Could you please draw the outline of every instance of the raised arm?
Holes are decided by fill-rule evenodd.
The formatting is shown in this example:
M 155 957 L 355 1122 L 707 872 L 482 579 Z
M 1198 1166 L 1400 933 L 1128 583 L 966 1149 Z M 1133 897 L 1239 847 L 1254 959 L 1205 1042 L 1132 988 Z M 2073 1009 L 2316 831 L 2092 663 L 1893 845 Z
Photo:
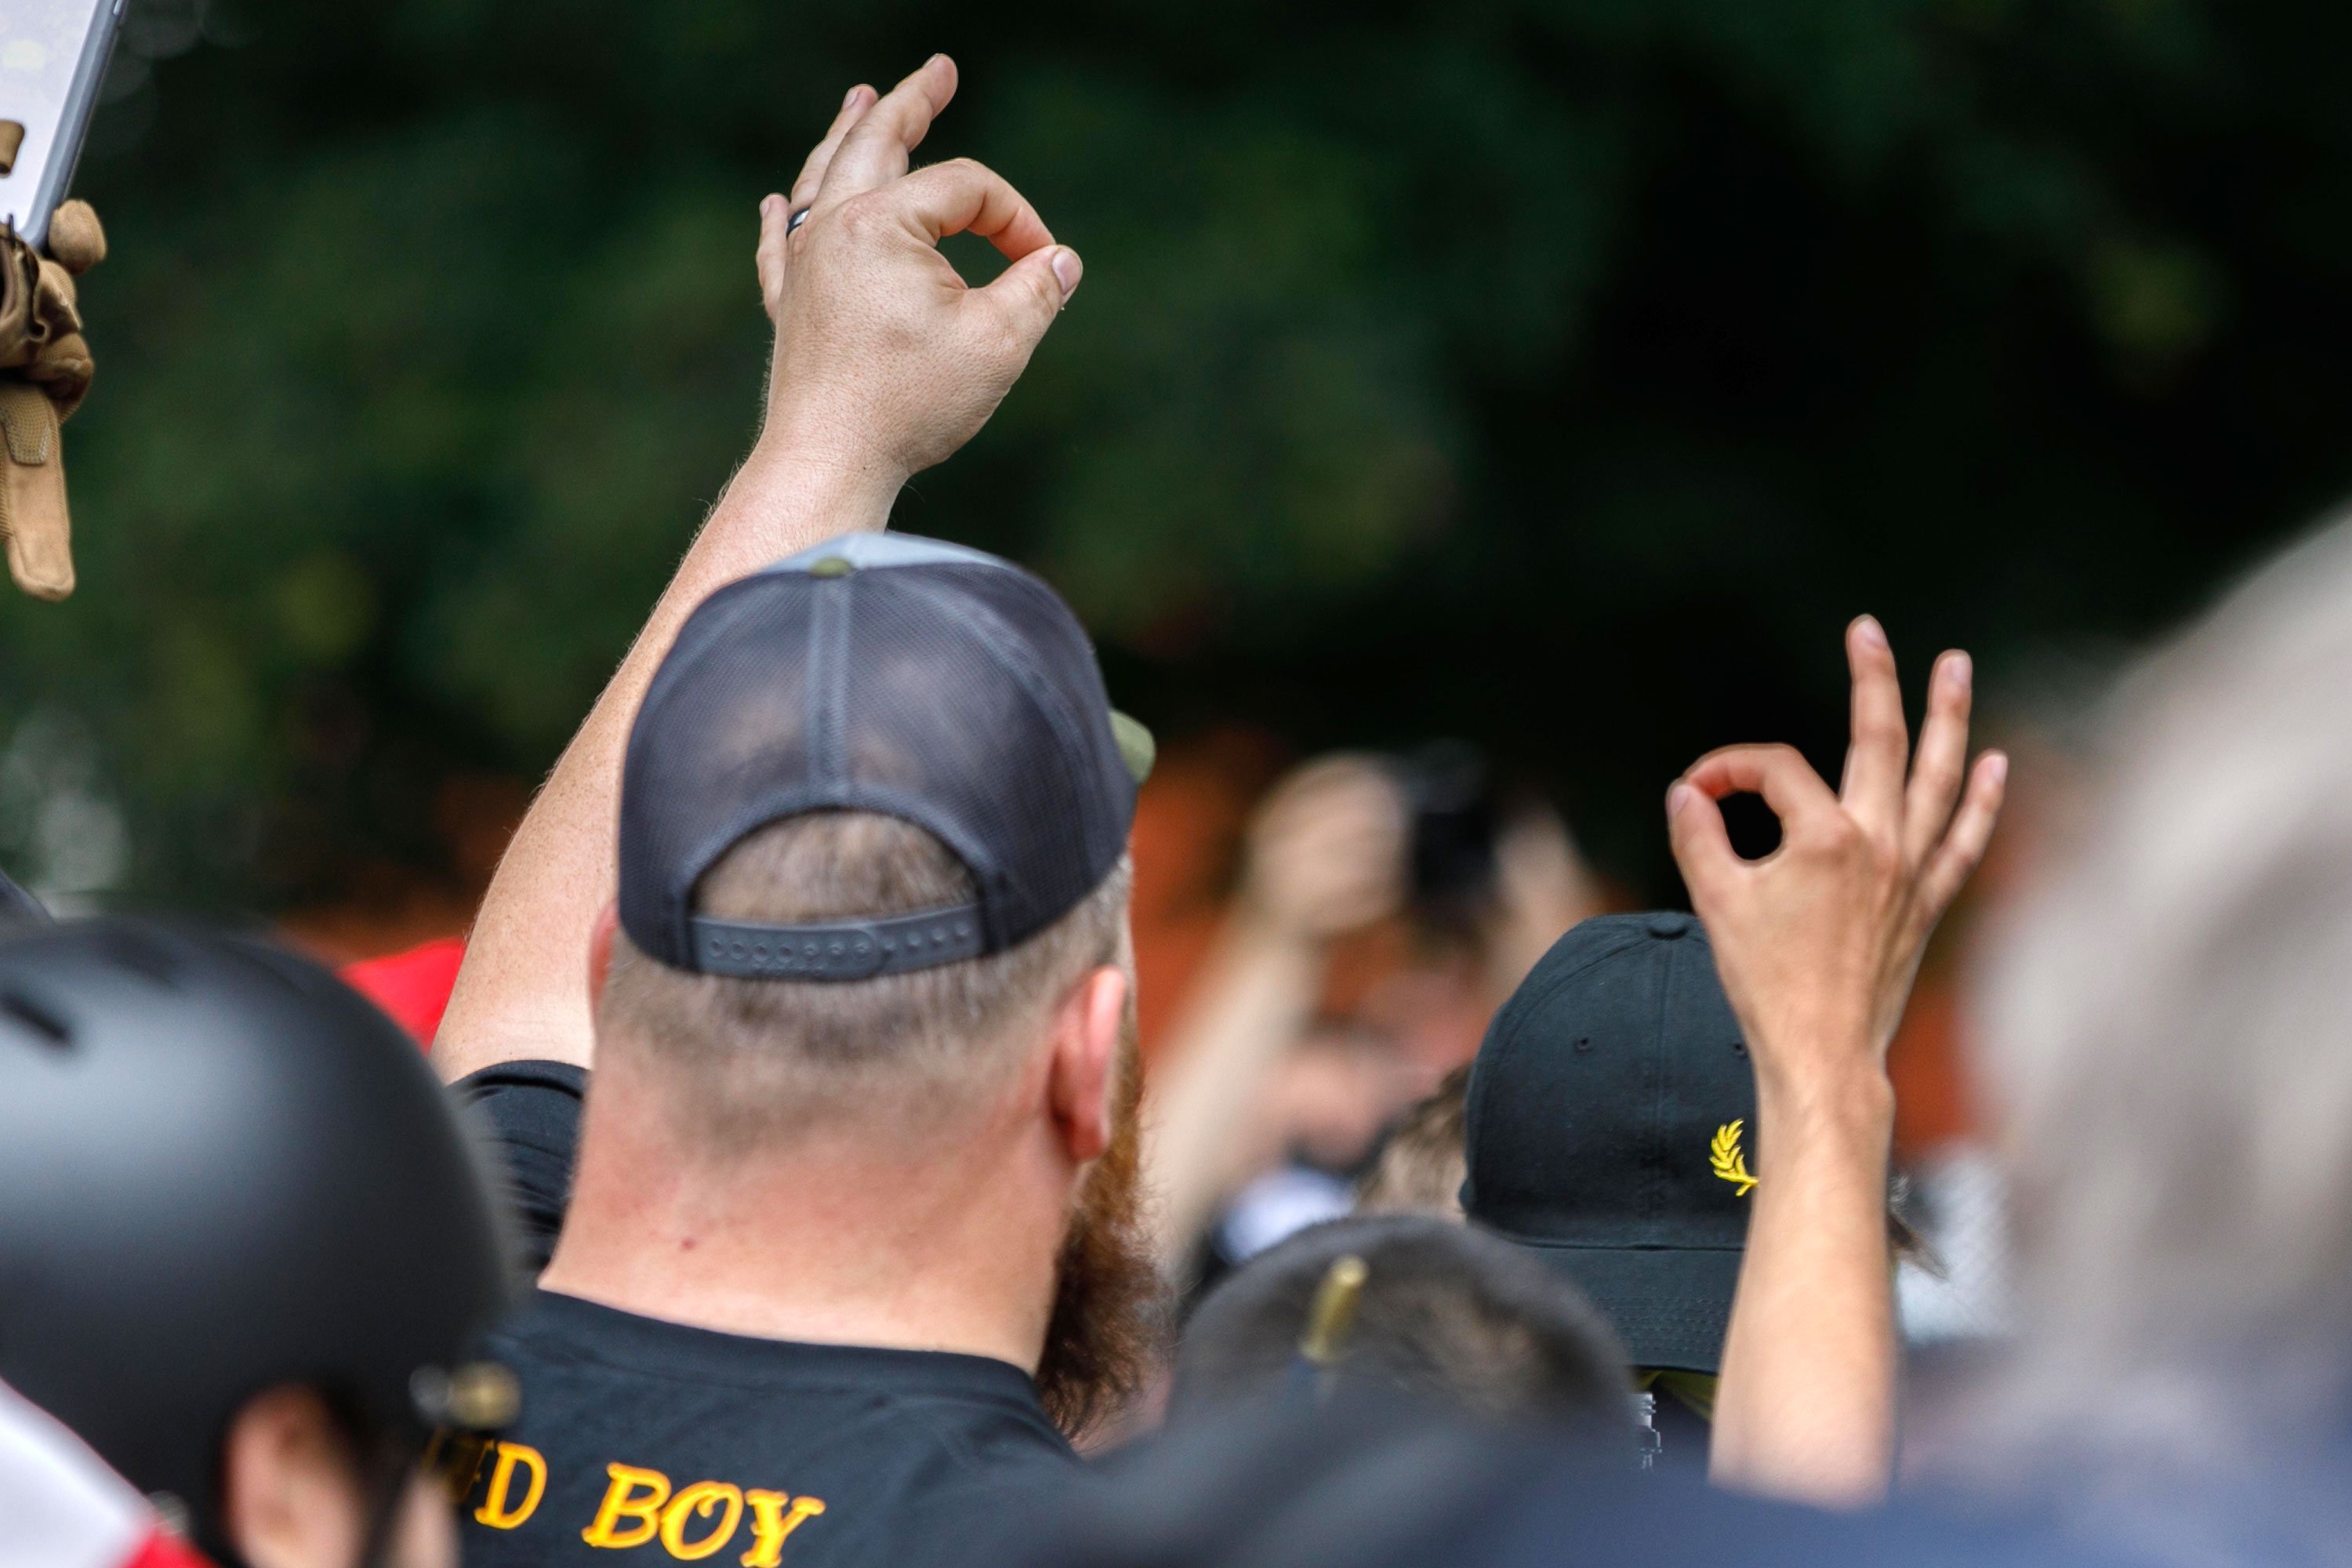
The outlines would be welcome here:
M 956 90 L 954 64 L 937 55 L 883 98 L 855 88 L 790 192 L 761 203 L 757 274 L 776 336 L 762 429 L 627 654 L 528 812 L 485 898 L 435 1047 L 437 1065 L 451 1079 L 502 1060 L 530 1058 L 588 1063 L 593 1049 L 587 974 L 591 931 L 616 887 L 617 791 L 627 732 L 643 693 L 683 620 L 714 588 L 827 537 L 885 527 L 896 493 L 912 473 L 948 458 L 988 420 L 1079 280 L 1079 262 L 1011 185 L 977 163 L 960 159 L 908 173 L 910 154 Z M 966 230 L 988 237 L 1013 263 L 987 287 L 970 289 L 936 247 L 943 236 Z
M 1236 1163 L 1252 1153 L 1245 1129 L 1271 1076 L 1310 1023 L 1321 996 L 1328 943 L 1335 936 L 1391 914 L 1402 900 L 1407 826 L 1405 805 L 1392 779 L 1372 758 L 1343 754 L 1309 763 L 1277 784 L 1251 823 L 1241 893 L 1191 988 L 1147 1087 L 1144 1165 L 1158 1199 L 1153 1211 L 1162 1264 L 1172 1278 L 1180 1274 L 1202 1227 L 1234 1183 Z
M 1894 1457 L 1896 1343 L 1885 1207 L 1894 1105 L 1885 1059 L 1930 932 L 1985 852 L 2005 788 L 2007 759 L 1994 752 L 1967 764 L 1972 668 L 1965 653 L 1946 653 L 1934 670 L 1917 757 L 1912 758 L 1893 653 L 1878 623 L 1864 616 L 1846 634 L 1853 680 L 1853 736 L 1841 788 L 1834 795 L 1796 751 L 1784 746 L 1735 746 L 1704 757 L 1668 793 L 1673 847 L 1748 1044 L 1757 1079 L 1758 1187 L 1722 1363 L 1710 1462 L 1715 1479 L 1738 1489 L 1832 1506 L 1864 1504 L 1885 1494 Z M 1741 792 L 1760 795 L 1780 820 L 1783 843 L 1770 857 L 1749 863 L 1732 850 L 1717 802 Z

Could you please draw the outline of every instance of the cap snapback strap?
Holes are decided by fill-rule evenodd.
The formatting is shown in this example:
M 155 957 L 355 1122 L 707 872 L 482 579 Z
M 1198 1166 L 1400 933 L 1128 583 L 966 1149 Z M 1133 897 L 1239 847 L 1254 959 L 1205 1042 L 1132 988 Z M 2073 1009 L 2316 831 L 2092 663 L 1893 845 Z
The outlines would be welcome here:
M 919 970 L 977 956 L 984 950 L 980 906 L 970 903 L 874 921 L 793 925 L 754 924 L 697 917 L 690 920 L 693 967 L 700 973 L 740 978 L 847 981 Z

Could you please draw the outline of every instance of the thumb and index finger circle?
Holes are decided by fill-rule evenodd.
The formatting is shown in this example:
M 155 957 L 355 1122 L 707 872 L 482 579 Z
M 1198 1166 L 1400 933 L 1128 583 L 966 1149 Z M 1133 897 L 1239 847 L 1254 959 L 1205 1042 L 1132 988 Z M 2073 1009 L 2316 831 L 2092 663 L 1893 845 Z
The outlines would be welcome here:
M 1704 756 L 1689 769 L 1669 792 L 1670 833 L 1677 859 L 1688 879 L 1696 868 L 1703 875 L 1717 875 L 1743 862 L 1730 846 L 1717 802 L 1738 793 L 1759 795 L 1781 823 L 1785 836 L 1822 813 L 1839 810 L 1839 799 L 1796 749 L 1777 743 L 1725 747 Z
M 903 204 L 903 215 L 931 244 L 950 234 L 970 232 L 987 239 L 1013 264 L 991 283 L 965 294 L 962 307 L 990 313 L 1030 342 L 1042 336 L 1076 286 L 1084 269 L 1076 252 L 1057 243 L 1032 205 L 1004 178 L 972 159 L 957 159 L 919 170 L 897 181 L 881 199 Z
M 1757 794 L 1785 825 L 1802 816 L 1838 808 L 1838 798 L 1798 750 L 1786 744 L 1737 744 L 1706 753 L 1686 772 L 1681 782 L 1717 801 L 1735 794 Z
M 1053 241 L 1052 235 L 1029 202 L 1004 178 L 973 159 L 959 158 L 926 167 L 897 181 L 883 199 L 901 205 L 905 216 L 932 242 L 954 233 L 970 232 L 988 240 L 1009 259 L 1016 261 Z

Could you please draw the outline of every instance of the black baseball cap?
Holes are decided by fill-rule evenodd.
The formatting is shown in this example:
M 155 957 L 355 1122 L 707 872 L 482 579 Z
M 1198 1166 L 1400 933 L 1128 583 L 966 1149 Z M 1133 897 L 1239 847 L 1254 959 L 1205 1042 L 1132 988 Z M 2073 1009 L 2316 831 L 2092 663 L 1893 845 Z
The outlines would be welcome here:
M 1612 1324 L 1635 1366 L 1717 1373 L 1746 1236 L 1756 1162 L 1754 1074 L 1702 926 L 1686 913 L 1603 915 L 1578 924 L 1555 943 L 1496 1015 L 1481 1046 L 1466 1091 L 1465 1210 L 1471 1221 L 1535 1251 L 1580 1286 Z
M 824 542 L 717 591 L 690 616 L 650 685 L 634 724 L 625 760 L 619 828 L 619 918 L 633 944 L 672 968 L 740 977 L 845 982 L 953 962 L 1014 946 L 1067 911 L 1100 884 L 1125 852 L 1139 781 L 1150 763 L 1149 732 L 1111 710 L 1091 645 L 1072 611 L 1045 583 L 1007 561 L 965 547 L 907 535 L 857 533 Z M 970 870 L 977 900 L 949 908 L 788 926 L 704 919 L 692 907 L 698 880 L 744 836 L 785 817 L 829 808 L 882 813 L 935 835 Z

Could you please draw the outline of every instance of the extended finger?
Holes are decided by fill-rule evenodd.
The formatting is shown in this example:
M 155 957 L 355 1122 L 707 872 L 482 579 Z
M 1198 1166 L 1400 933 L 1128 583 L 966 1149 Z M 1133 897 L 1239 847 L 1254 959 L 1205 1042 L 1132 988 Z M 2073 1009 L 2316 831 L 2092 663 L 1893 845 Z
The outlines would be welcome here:
M 1849 626 L 1845 641 L 1852 675 L 1852 733 L 1840 794 L 1851 813 L 1866 827 L 1892 841 L 1899 836 L 1908 749 L 1908 736 L 1894 655 L 1884 630 L 1873 616 L 1863 616 Z
M 891 204 L 932 240 L 967 231 L 990 240 L 1008 259 L 1016 261 L 1053 241 L 1053 237 L 1034 208 L 1005 179 L 974 160 L 959 158 L 927 167 L 903 178 L 873 200 Z
M 1906 796 L 1904 815 L 1904 847 L 1907 865 L 1921 867 L 1944 837 L 1966 776 L 1968 732 L 1972 700 L 1972 664 L 1968 653 L 1954 650 L 1941 657 L 1930 677 L 1926 714 Z
M 772 194 L 760 204 L 761 227 L 755 252 L 755 266 L 763 300 L 772 314 L 776 310 L 782 286 L 787 255 L 786 244 L 789 231 L 788 205 L 784 197 Z
M 1794 748 L 1780 743 L 1731 746 L 1708 753 L 1691 767 L 1682 781 L 1713 801 L 1741 793 L 1759 795 L 1784 825 L 1784 835 L 1807 819 L 1839 809 L 1839 801 L 1810 764 Z
M 934 56 L 867 110 L 845 136 L 831 160 L 813 201 L 819 208 L 833 205 L 853 195 L 881 186 L 907 173 L 912 150 L 920 143 L 934 120 L 952 98 L 958 82 L 955 64 L 942 54 Z
M 1980 757 L 1969 774 L 1967 789 L 1946 836 L 1928 860 L 1921 877 L 1916 895 L 1919 906 L 1930 923 L 1940 918 L 1984 858 L 2005 796 L 2009 761 L 2003 753 L 1990 751 Z
M 844 140 L 877 100 L 873 88 L 860 83 L 850 89 L 823 139 L 811 152 L 787 195 L 790 209 L 796 212 L 812 205 L 828 169 Z

